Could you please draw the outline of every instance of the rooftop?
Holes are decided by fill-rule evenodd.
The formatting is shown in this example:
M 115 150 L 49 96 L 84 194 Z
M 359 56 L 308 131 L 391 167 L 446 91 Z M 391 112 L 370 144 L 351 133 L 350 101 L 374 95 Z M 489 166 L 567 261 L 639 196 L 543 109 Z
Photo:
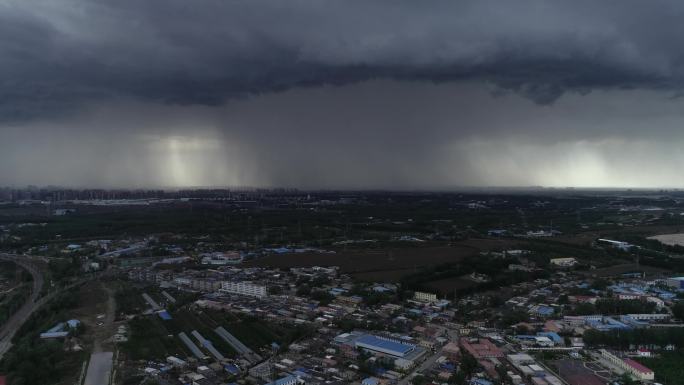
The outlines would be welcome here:
M 415 347 L 414 345 L 406 344 L 382 338 L 377 337 L 372 335 L 364 335 L 355 341 L 357 345 L 362 344 L 369 348 L 384 351 L 394 355 L 403 356 L 407 354 L 412 351 Z
M 642 373 L 650 373 L 654 371 L 652 370 L 640 363 L 636 361 L 629 358 L 625 358 L 624 360 L 626 364 L 638 371 Z

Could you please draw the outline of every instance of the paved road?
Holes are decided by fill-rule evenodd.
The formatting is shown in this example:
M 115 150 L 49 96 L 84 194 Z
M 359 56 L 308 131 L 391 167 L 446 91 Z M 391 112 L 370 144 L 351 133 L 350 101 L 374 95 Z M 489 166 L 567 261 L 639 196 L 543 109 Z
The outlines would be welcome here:
M 409 374 L 399 381 L 396 385 L 408 385 L 413 377 L 415 373 L 424 372 L 431 368 L 435 364 L 437 360 L 442 354 L 442 350 L 441 348 L 434 353 L 434 354 L 429 357 L 420 365 Z
M 112 370 L 113 360 L 113 352 L 100 352 L 91 354 L 90 361 L 84 383 L 84 385 L 108 385 L 110 382 L 110 378 Z
M 20 256 L 5 254 L 0 254 L 0 259 L 11 260 L 28 271 L 33 276 L 33 285 L 31 295 L 21 308 L 11 316 L 9 320 L 0 329 L 0 361 L 11 346 L 11 341 L 17 331 L 33 312 L 49 299 L 52 296 L 47 296 L 37 300 L 44 283 L 44 279 L 42 274 L 32 262 L 30 258 Z
M 425 372 L 429 369 L 434 366 L 437 360 L 442 354 L 442 348 L 440 348 L 423 362 L 423 363 L 414 369 L 413 371 L 398 382 L 397 385 L 408 385 L 410 381 L 413 377 L 415 373 L 421 373 Z M 448 337 L 451 341 L 457 342 L 459 337 L 458 333 L 456 330 L 445 328 L 446 333 Z

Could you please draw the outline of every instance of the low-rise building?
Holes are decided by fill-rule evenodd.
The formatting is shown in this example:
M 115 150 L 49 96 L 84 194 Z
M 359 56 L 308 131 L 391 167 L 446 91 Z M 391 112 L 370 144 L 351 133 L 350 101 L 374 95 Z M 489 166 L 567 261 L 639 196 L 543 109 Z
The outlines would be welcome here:
M 500 358 L 504 356 L 504 354 L 500 348 L 499 348 L 489 340 L 484 338 L 480 339 L 472 338 L 461 338 L 460 341 L 461 346 L 470 354 L 477 359 L 488 358 Z
M 416 291 L 413 298 L 418 301 L 425 302 L 433 302 L 437 301 L 437 296 L 436 294 L 424 292 Z
M 600 349 L 601 358 L 602 357 L 612 364 L 629 373 L 636 378 L 642 381 L 654 380 L 654 371 L 648 368 L 642 364 L 629 358 L 622 358 L 604 349 Z
M 668 287 L 672 288 L 676 290 L 684 290 L 684 277 L 671 277 L 673 278 L 668 278 L 666 282 Z
M 568 258 L 556 258 L 550 259 L 550 264 L 554 266 L 561 267 L 569 267 L 573 266 L 578 263 L 576 259 L 571 257 L 566 257 Z

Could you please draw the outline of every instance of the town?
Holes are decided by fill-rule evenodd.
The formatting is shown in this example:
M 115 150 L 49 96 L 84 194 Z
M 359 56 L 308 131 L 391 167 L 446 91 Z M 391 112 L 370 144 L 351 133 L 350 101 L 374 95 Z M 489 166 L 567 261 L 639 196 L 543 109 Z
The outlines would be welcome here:
M 413 0 L 335 1 L 305 0 L 0 0 L 0 385 L 684 385 L 684 1 Z
M 584 191 L 425 193 L 353 193 L 281 191 L 241 192 L 189 192 L 160 196 L 160 192 L 112 193 L 7 190 L 1 209 L 3 284 L 0 379 L 10 383 L 212 385 L 239 384 L 360 384 L 581 385 L 653 383 L 678 384 L 683 382 L 684 336 L 684 244 L 678 235 L 684 203 L 677 192 L 606 192 Z

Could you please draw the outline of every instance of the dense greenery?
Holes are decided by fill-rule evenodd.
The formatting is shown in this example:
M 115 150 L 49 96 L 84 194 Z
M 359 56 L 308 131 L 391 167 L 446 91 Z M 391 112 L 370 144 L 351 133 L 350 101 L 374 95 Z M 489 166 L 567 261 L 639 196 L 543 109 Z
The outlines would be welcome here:
M 23 284 L 15 289 L 4 298 L 2 300 L 0 303 L 0 325 L 4 324 L 15 312 L 21 308 L 29 297 L 31 292 L 31 288 L 30 284 Z
M 672 352 L 665 352 L 653 358 L 639 358 L 638 360 L 646 366 L 654 370 L 656 383 L 658 382 L 670 385 L 684 385 L 684 364 L 684 349 Z
M 449 278 L 455 278 L 474 273 L 485 274 L 492 279 L 487 282 L 481 282 L 474 286 L 470 286 L 456 289 L 455 292 L 460 295 L 468 294 L 473 292 L 494 289 L 503 286 L 509 286 L 521 282 L 548 277 L 548 272 L 541 270 L 532 273 L 516 271 L 508 271 L 508 265 L 517 261 L 512 258 L 499 258 L 478 256 L 476 257 L 469 257 L 458 263 L 450 263 L 426 268 L 416 273 L 404 277 L 401 281 L 402 287 L 409 290 L 424 291 L 432 291 L 427 285 L 432 282 Z M 452 298 L 456 293 L 449 293 L 447 297 Z
M 444 240 L 462 239 L 474 235 L 482 235 L 492 228 L 504 228 L 516 233 L 552 227 L 565 233 L 581 230 L 584 223 L 591 223 L 603 229 L 619 229 L 618 224 L 633 214 L 618 213 L 614 208 L 599 208 L 606 199 L 592 196 L 563 196 L 545 197 L 517 194 L 392 193 L 385 192 L 356 194 L 348 193 L 353 197 L 343 203 L 339 192 L 315 192 L 312 201 L 323 199 L 338 203 L 328 206 L 307 207 L 293 200 L 284 204 L 282 194 L 265 192 L 257 201 L 242 204 L 225 201 L 198 201 L 146 207 L 88 208 L 78 207 L 76 212 L 63 217 L 47 216 L 42 205 L 30 206 L 7 205 L 0 208 L 0 223 L 33 222 L 46 225 L 11 228 L 12 237 L 5 241 L 8 246 L 17 247 L 57 242 L 67 240 L 76 242 L 87 239 L 100 238 L 112 239 L 155 233 L 181 233 L 191 235 L 208 235 L 214 239 L 237 240 L 253 239 L 264 245 L 305 241 L 325 246 L 341 238 L 353 239 L 374 238 L 387 241 L 397 234 L 413 234 L 418 235 L 437 234 Z M 487 208 L 470 210 L 465 202 L 482 201 Z M 680 223 L 682 218 L 666 218 L 669 223 Z M 541 205 L 535 204 L 541 199 L 548 201 Z M 302 196 L 302 203 L 306 204 L 306 198 Z M 217 196 L 209 193 L 208 198 Z M 583 257 L 577 253 L 568 254 Z
M 117 305 L 117 312 L 120 314 L 135 314 L 143 311 L 147 307 L 141 295 L 143 291 L 133 286 L 124 285 L 115 292 L 115 298 Z
M 137 317 L 129 321 L 130 337 L 128 341 L 122 344 L 122 348 L 130 360 L 143 360 L 155 358 L 162 358 L 171 355 L 181 354 L 184 356 L 189 353 L 181 346 L 180 341 L 174 335 L 170 335 L 163 325 L 161 320 L 154 315 L 149 317 Z
M 684 301 L 680 300 L 672 307 L 672 310 L 674 317 L 680 320 L 684 320 Z
M 8 375 L 10 383 L 14 385 L 31 385 L 38 384 L 47 385 L 59 383 L 69 376 L 77 372 L 79 367 L 86 357 L 84 352 L 65 352 L 61 342 L 53 340 L 43 340 L 39 338 L 39 333 L 68 318 L 68 310 L 77 306 L 77 287 L 56 297 L 32 315 L 29 319 L 19 330 L 12 341 L 14 345 L 0 364 L 0 370 Z
M 75 256 L 64 258 L 52 258 L 48 265 L 48 273 L 51 280 L 56 281 L 60 281 L 76 276 L 81 270 L 81 262 L 79 257 Z
M 591 347 L 599 347 L 601 346 L 625 350 L 635 346 L 655 346 L 664 347 L 671 344 L 677 347 L 684 347 L 684 328 L 651 328 L 647 329 L 615 330 L 606 332 L 602 332 L 594 330 L 587 330 L 584 334 L 584 342 Z

